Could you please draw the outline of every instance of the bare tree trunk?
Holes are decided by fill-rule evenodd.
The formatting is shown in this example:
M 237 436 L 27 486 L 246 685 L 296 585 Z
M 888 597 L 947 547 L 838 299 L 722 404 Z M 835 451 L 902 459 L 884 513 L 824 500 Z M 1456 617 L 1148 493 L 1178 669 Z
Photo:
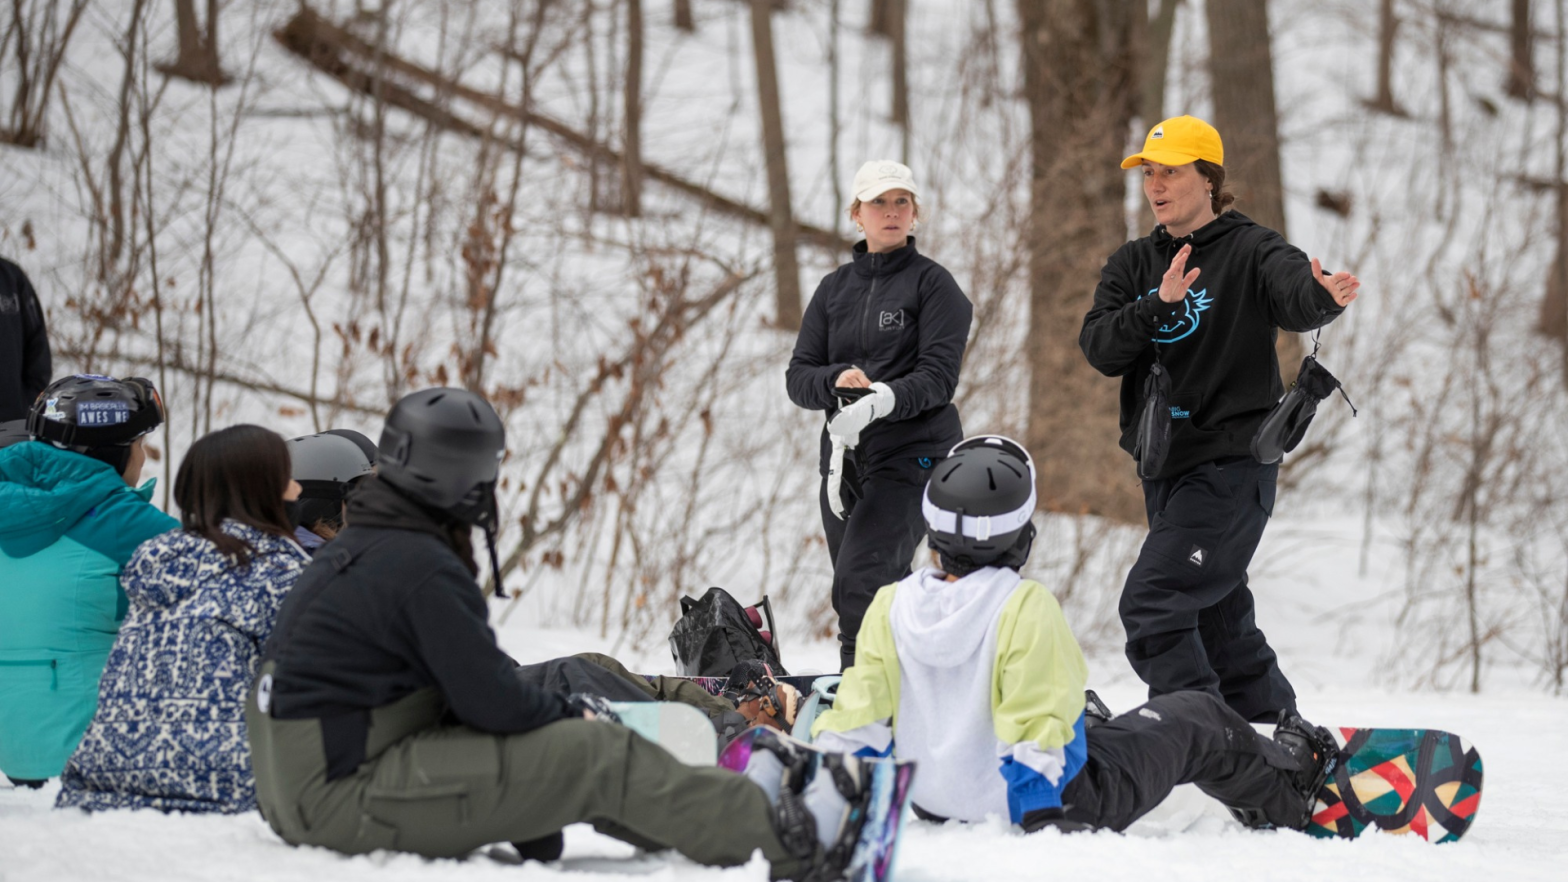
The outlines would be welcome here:
M 1568 104 L 1560 100 L 1557 104 L 1557 134 L 1555 147 L 1556 249 L 1552 269 L 1541 305 L 1538 328 L 1540 332 L 1557 341 L 1563 349 L 1563 383 L 1568 388 L 1568 187 L 1565 183 L 1568 171 Z M 1568 81 L 1568 56 L 1562 40 L 1558 40 L 1556 61 L 1557 71 L 1557 95 L 1562 96 Z M 1565 24 L 1564 0 L 1556 0 L 1557 29 L 1560 35 Z
M 832 229 L 835 236 L 839 235 L 844 211 L 848 204 L 844 197 L 840 169 L 839 145 L 841 128 L 840 121 L 840 57 L 839 48 L 840 0 L 830 0 L 829 12 L 830 20 L 828 51 L 829 89 L 829 163 L 833 194 Z
M 1017 0 L 1026 98 L 1030 110 L 1032 159 L 1029 243 L 1030 316 L 1026 354 L 1031 372 L 1026 442 L 1037 462 L 1040 498 L 1048 510 L 1093 513 L 1129 522 L 1141 521 L 1144 513 L 1130 461 L 1111 441 L 1119 435 L 1116 384 L 1100 376 L 1084 361 L 1077 344 L 1078 330 L 1090 305 L 1103 260 L 1126 240 L 1122 206 L 1126 180 L 1117 163 L 1139 100 L 1134 17 L 1145 11 L 1118 0 Z
M 1512 0 L 1511 8 L 1509 68 L 1504 90 L 1510 97 L 1531 102 L 1536 97 L 1535 76 L 1533 61 L 1533 35 L 1531 23 L 1531 0 Z
M 903 127 L 903 150 L 902 161 L 907 163 L 909 155 L 909 103 L 907 83 L 907 48 L 906 25 L 909 0 L 889 0 L 889 38 L 892 44 L 891 122 Z
M 774 243 L 774 258 L 776 278 L 776 326 L 781 329 L 799 328 L 802 306 L 796 250 L 795 226 L 792 217 L 785 141 L 771 23 L 771 3 L 767 0 L 751 0 L 751 20 L 764 153 L 768 179 L 770 200 L 769 214 Z
M 627 0 L 628 55 L 626 63 L 623 112 L 624 118 L 622 184 L 622 205 L 625 216 L 641 217 L 642 169 L 640 146 L 641 88 L 642 78 L 644 31 L 641 0 Z
M 677 29 L 687 33 L 692 33 L 696 31 L 691 0 L 674 0 L 674 24 Z
M 228 79 L 221 69 L 218 47 L 218 0 L 208 0 L 207 5 L 205 30 L 199 25 L 195 9 L 195 0 L 174 0 L 178 38 L 178 56 L 174 62 L 161 65 L 157 68 L 165 74 L 215 86 L 222 85 Z
M 29 148 L 41 145 L 45 134 L 46 111 L 57 72 L 64 59 L 71 37 L 87 6 L 89 0 L 71 0 L 63 27 L 58 18 L 58 4 L 55 0 L 25 9 L 21 1 L 12 2 L 10 21 L 0 26 L 0 69 L 15 71 L 16 83 L 10 107 L 5 110 L 6 121 L 0 121 L 0 142 Z
M 1205 0 L 1210 37 L 1210 61 L 1215 124 L 1225 142 L 1227 186 L 1236 194 L 1238 205 L 1248 217 L 1288 238 L 1284 209 L 1278 128 L 1267 5 L 1257 0 Z M 1299 335 L 1281 331 L 1276 346 L 1283 381 L 1287 383 L 1295 378 L 1304 349 Z
M 1365 104 L 1368 108 L 1382 113 L 1401 116 L 1406 115 L 1394 99 L 1391 81 L 1397 29 L 1399 21 L 1395 13 L 1394 0 L 1380 0 L 1378 37 L 1379 41 L 1379 52 L 1376 76 L 1375 95 Z
M 1183 0 L 1160 0 L 1159 6 L 1147 19 L 1146 24 L 1135 18 L 1135 25 L 1142 25 L 1143 64 L 1140 81 L 1139 115 L 1145 129 L 1150 129 L 1159 121 L 1165 118 L 1164 101 L 1169 65 L 1169 52 L 1177 10 Z M 1152 211 L 1146 200 L 1140 199 L 1137 229 L 1141 235 L 1153 230 L 1156 223 Z
M 868 32 L 874 35 L 887 37 L 891 35 L 892 5 L 899 0 L 870 0 L 870 7 L 867 28 Z

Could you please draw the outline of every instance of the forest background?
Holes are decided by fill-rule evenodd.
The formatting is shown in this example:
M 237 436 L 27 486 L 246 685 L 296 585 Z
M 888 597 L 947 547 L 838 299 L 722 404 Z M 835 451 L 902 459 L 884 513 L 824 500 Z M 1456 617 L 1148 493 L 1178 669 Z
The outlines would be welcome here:
M 165 393 L 170 417 L 154 444 L 164 506 L 183 449 L 207 430 L 252 421 L 290 436 L 340 426 L 377 436 L 384 411 L 405 392 L 431 385 L 465 386 L 489 397 L 510 427 L 502 491 L 502 571 L 515 599 L 496 602 L 495 618 L 596 631 L 615 646 L 644 650 L 663 641 L 682 594 L 721 584 L 748 602 L 767 593 L 780 610 L 786 644 L 831 634 L 828 560 L 818 519 L 816 454 L 821 415 L 793 408 L 781 382 L 804 301 L 853 242 L 847 182 L 862 160 L 895 157 L 912 165 L 922 186 L 921 249 L 951 270 L 976 307 L 957 400 L 967 429 L 1023 437 L 1041 465 L 1035 573 L 1058 594 L 1091 656 L 1120 656 L 1116 595 L 1144 532 L 1133 464 L 1116 446 L 1116 383 L 1090 370 L 1075 343 L 1102 262 L 1120 243 L 1153 227 L 1134 178 L 1116 166 L 1158 118 L 1192 112 L 1222 131 L 1237 208 L 1365 285 L 1362 299 L 1322 335 L 1321 359 L 1345 382 L 1360 414 L 1330 400 L 1284 469 L 1277 517 L 1308 526 L 1289 535 L 1330 584 L 1311 614 L 1345 624 L 1374 615 L 1384 670 L 1406 685 L 1479 691 L 1499 682 L 1563 693 L 1568 665 L 1568 197 L 1563 0 L 435 0 L 375 3 L 358 0 L 16 0 L 0 13 L 0 252 L 28 270 L 47 308 L 57 370 L 150 376 Z M 1305 342 L 1288 337 L 1279 346 L 1290 377 Z

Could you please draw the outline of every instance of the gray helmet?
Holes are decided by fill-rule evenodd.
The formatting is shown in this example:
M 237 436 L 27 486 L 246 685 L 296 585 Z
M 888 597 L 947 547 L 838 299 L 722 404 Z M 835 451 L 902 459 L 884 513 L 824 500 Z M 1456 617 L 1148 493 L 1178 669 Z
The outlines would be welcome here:
M 1020 444 L 1002 436 L 991 435 L 968 438 L 954 447 L 946 459 L 935 468 L 924 495 L 922 510 L 927 526 L 928 545 L 939 554 L 945 567 L 959 575 L 987 566 L 1019 568 L 1027 559 L 1035 533 L 1031 518 L 1036 506 L 1035 473 L 1031 458 Z
M 375 448 L 365 436 L 351 430 L 334 430 L 327 432 L 290 439 L 287 443 L 291 458 L 293 479 L 304 485 L 308 482 L 328 482 L 344 485 L 371 473 L 374 465 Z M 363 445 L 356 442 L 356 438 L 363 441 Z
M 377 468 L 380 479 L 419 501 L 473 525 L 493 529 L 496 515 L 494 491 L 505 446 L 505 429 L 499 417 L 483 396 L 458 388 L 433 388 L 412 393 L 397 402 L 388 417 L 380 439 Z

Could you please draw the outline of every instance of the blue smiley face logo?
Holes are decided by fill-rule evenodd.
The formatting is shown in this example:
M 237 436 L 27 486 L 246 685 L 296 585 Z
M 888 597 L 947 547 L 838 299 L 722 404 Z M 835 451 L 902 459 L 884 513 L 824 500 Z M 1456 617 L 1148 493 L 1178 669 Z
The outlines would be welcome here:
M 1184 339 L 1196 331 L 1201 321 L 1201 314 L 1210 308 L 1214 302 L 1205 289 L 1195 292 L 1189 288 L 1183 301 L 1183 309 L 1181 314 L 1170 318 L 1158 328 L 1153 338 L 1155 343 L 1170 344 Z M 1152 288 L 1145 296 L 1156 296 L 1159 288 Z

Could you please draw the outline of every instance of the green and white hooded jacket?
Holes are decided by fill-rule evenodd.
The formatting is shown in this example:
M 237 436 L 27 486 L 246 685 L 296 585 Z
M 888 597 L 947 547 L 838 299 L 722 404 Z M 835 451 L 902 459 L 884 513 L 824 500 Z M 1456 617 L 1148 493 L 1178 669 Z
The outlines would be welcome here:
M 1088 665 L 1054 597 L 1040 583 L 1024 580 L 1013 569 L 984 568 L 950 583 L 939 570 L 925 568 L 879 591 L 868 610 L 857 638 L 856 662 L 845 674 L 833 706 L 812 725 L 813 738 L 823 748 L 917 760 L 919 767 L 911 798 L 926 812 L 963 821 L 980 821 L 988 815 L 1004 815 L 1017 824 L 1029 810 L 1061 807 L 1061 791 L 1083 766 L 1087 753 L 1082 717 Z

